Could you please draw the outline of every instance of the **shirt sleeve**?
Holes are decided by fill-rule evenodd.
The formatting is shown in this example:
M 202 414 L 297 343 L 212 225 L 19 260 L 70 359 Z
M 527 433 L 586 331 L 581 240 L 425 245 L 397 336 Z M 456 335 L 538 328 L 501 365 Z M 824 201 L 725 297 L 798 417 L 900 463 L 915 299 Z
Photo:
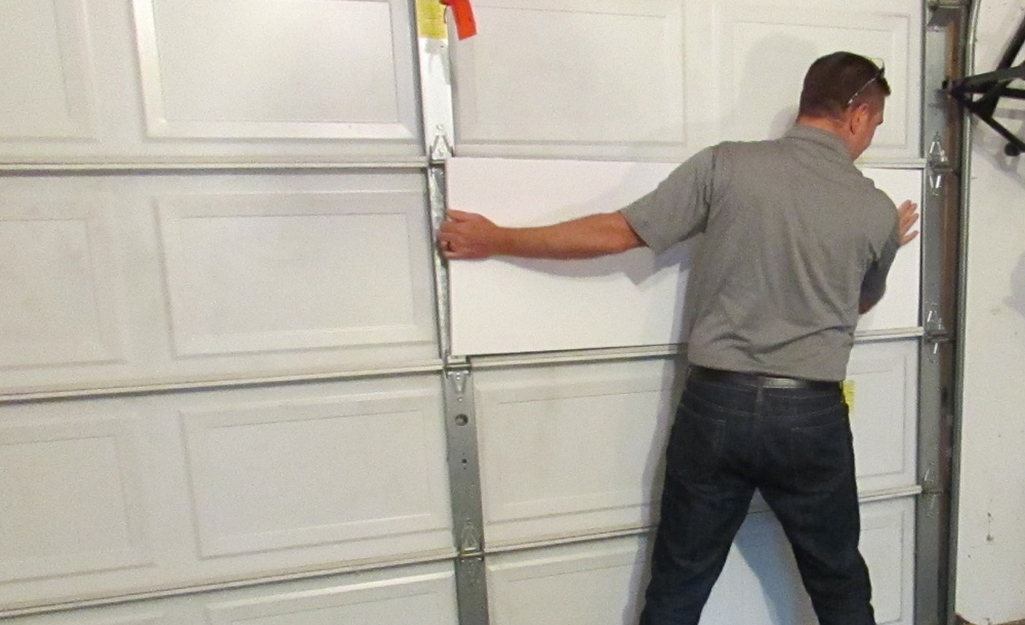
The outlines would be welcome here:
M 886 279 L 899 247 L 898 240 L 897 226 L 896 226 L 876 259 L 869 267 L 864 277 L 861 289 L 861 298 L 872 301 L 877 301 L 882 298 L 886 288 Z
M 679 166 L 652 191 L 619 211 L 637 235 L 647 246 L 656 252 L 661 252 L 675 244 L 703 231 L 707 223 L 715 164 L 716 147 L 711 147 L 703 150 Z

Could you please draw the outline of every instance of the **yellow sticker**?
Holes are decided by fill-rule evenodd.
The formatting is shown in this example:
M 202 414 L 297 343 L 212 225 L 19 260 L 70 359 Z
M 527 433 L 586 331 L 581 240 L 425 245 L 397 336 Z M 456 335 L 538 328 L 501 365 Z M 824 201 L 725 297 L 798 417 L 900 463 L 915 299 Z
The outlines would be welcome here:
M 418 31 L 420 37 L 431 39 L 447 39 L 447 30 L 445 18 L 444 7 L 440 4 L 439 0 L 416 0 L 416 8 Z
M 853 405 L 855 385 L 855 381 L 851 379 L 847 379 L 843 381 L 842 387 L 844 400 L 849 409 L 849 413 L 853 414 Z

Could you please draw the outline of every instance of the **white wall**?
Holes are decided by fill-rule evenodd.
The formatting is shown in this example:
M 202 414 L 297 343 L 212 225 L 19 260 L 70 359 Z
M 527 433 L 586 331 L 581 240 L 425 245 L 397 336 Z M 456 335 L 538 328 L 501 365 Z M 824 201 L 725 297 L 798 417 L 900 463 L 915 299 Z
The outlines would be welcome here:
M 968 257 L 967 311 L 957 566 L 956 612 L 974 624 L 1003 623 L 1025 619 L 1025 464 L 1022 460 L 1025 443 L 1025 383 L 1025 157 L 1013 159 L 1003 155 L 1004 141 L 984 124 L 976 124 L 972 157 Z M 994 70 L 1025 10 L 1025 0 L 982 0 L 977 35 L 975 73 Z M 1004 106 L 997 117 L 1021 137 L 1025 132 L 1025 106 Z

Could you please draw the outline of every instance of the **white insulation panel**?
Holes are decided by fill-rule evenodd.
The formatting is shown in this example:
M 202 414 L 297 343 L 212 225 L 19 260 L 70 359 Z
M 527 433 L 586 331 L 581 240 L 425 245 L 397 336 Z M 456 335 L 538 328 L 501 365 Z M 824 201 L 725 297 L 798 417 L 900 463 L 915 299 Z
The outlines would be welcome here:
M 693 242 L 676 245 L 658 257 L 645 248 L 591 260 L 557 261 L 503 258 L 451 262 L 450 274 L 453 350 L 456 354 L 475 355 L 672 344 L 684 342 L 683 317 L 686 283 L 692 263 Z M 456 158 L 449 161 L 447 179 L 450 208 L 479 213 L 504 226 L 537 226 L 562 221 L 590 214 L 617 210 L 653 189 L 676 165 L 665 163 L 588 162 Z M 919 305 L 919 243 L 917 239 L 900 251 L 891 271 L 887 296 L 857 327 L 860 332 L 918 327 Z M 906 199 L 918 200 L 921 195 L 921 171 L 870 169 L 865 172 L 899 204 Z

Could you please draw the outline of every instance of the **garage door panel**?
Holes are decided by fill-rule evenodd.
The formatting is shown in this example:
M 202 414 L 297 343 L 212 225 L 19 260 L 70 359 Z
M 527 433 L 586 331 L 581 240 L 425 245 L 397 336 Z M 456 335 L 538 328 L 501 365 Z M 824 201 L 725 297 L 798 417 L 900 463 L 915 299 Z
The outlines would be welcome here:
M 133 0 L 148 134 L 152 137 L 204 137 L 229 140 L 262 138 L 373 139 L 415 143 L 420 138 L 416 118 L 408 9 L 405 3 L 390 0 L 325 2 L 312 0 L 283 3 L 233 1 L 227 2 L 169 2 L 162 0 Z
M 646 582 L 648 543 L 640 537 L 617 539 L 488 556 L 487 566 L 492 622 L 502 625 L 568 624 L 602 622 L 635 624 Z M 783 531 L 771 513 L 751 514 L 740 529 L 723 571 L 702 614 L 702 623 L 748 623 L 755 625 L 816 622 Z M 862 550 L 873 582 L 876 617 L 880 624 L 909 624 L 913 622 L 913 542 L 914 502 L 910 498 L 862 504 Z
M 248 578 L 322 568 L 364 567 L 425 558 L 446 557 L 454 553 L 441 387 L 437 376 L 401 376 L 334 382 L 216 391 L 151 399 L 149 408 L 175 437 L 168 457 L 184 486 L 169 494 L 179 517 L 177 557 L 184 578 L 191 581 Z
M 438 389 L 423 389 L 309 399 L 285 399 L 255 403 L 225 399 L 216 407 L 180 409 L 201 558 L 416 534 L 427 547 L 445 546 L 450 540 L 446 533 L 451 525 L 444 462 L 445 457 Z
M 139 413 L 130 402 L 112 400 L 45 406 L 7 406 L 0 409 L 0 582 L 0 607 L 26 599 L 23 585 L 43 585 L 52 581 L 100 576 L 124 579 L 139 577 L 153 579 L 158 557 L 155 544 L 157 532 L 151 508 L 153 488 L 143 458 L 147 435 Z
M 377 162 L 423 158 L 424 151 L 418 101 L 411 6 L 401 0 L 301 0 L 285 2 L 126 0 L 122 2 L 87 2 L 83 0 L 42 0 L 38 2 L 6 2 L 0 11 L 0 38 L 9 52 L 0 63 L 0 163 L 91 164 L 108 169 L 111 165 L 280 163 L 289 166 L 309 162 Z
M 680 160 L 711 144 L 730 139 L 761 139 L 780 136 L 793 122 L 804 73 L 813 59 L 838 49 L 851 50 L 884 63 L 895 91 L 888 102 L 887 123 L 880 130 L 867 158 L 916 158 L 919 154 L 921 7 L 917 1 L 860 0 L 856 2 L 797 0 L 771 7 L 761 3 L 728 0 L 678 4 L 653 0 L 642 2 L 561 3 L 557 8 L 529 0 L 490 0 L 474 4 L 481 31 L 489 34 L 454 48 L 455 113 L 458 150 L 462 156 L 498 156 L 643 160 Z
M 867 492 L 914 486 L 918 482 L 916 473 L 918 406 L 918 361 L 919 344 L 917 339 L 897 341 L 872 342 L 855 345 L 848 369 L 848 399 L 851 404 L 851 420 L 860 490 Z
M 9 619 L 5 621 L 11 625 L 171 625 L 185 622 L 173 620 L 164 607 L 155 606 L 151 604 L 145 607 L 136 606 L 113 608 L 97 608 L 35 616 L 19 617 Z
M 281 625 L 328 625 L 336 623 L 371 623 L 383 625 L 456 625 L 457 619 L 454 572 L 450 564 L 436 564 L 401 568 L 379 573 L 333 578 L 328 584 L 321 581 L 287 584 L 205 597 L 205 619 L 194 621 L 216 625 L 240 624 Z
M 366 349 L 398 347 L 422 353 L 433 344 L 435 335 L 432 298 L 431 255 L 423 183 L 414 176 L 384 175 L 297 176 L 270 179 L 256 177 L 220 178 L 203 182 L 184 179 L 143 190 L 155 207 L 159 231 L 159 253 L 168 302 L 175 359 L 237 353 L 306 352 L 328 348 Z
M 101 196 L 48 195 L 44 197 L 15 189 L 13 185 L 1 185 L 0 190 L 0 265 L 8 269 L 0 273 L 0 330 L 0 368 L 21 370 L 43 366 L 55 367 L 124 362 L 126 357 L 122 282 L 120 256 L 112 240 L 113 212 Z
M 869 0 L 842 3 L 833 0 L 824 2 L 797 1 L 770 7 L 764 3 L 729 1 L 715 3 L 716 43 L 720 96 L 723 114 L 715 120 L 717 139 L 752 140 L 781 136 L 797 116 L 797 99 L 806 69 L 814 59 L 836 50 L 849 50 L 884 64 L 893 92 L 887 101 L 886 122 L 879 130 L 866 157 L 915 157 L 919 154 L 921 7 L 917 1 L 884 2 Z M 766 59 L 772 59 L 772 71 L 766 71 Z
M 802 587 L 798 571 L 782 528 L 771 513 L 763 512 L 749 516 L 742 527 L 732 548 L 723 573 L 713 592 L 703 616 L 703 622 L 742 622 L 758 624 L 783 623 L 817 623 L 808 596 Z M 873 586 L 873 605 L 878 623 L 912 623 L 913 522 L 914 502 L 910 498 L 862 504 L 861 551 L 869 568 Z
M 0 300 L 8 314 L 0 315 L 0 328 L 11 339 L 0 344 L 0 368 L 9 372 L 1 385 L 9 392 L 87 385 L 118 386 L 186 380 L 280 376 L 316 372 L 423 366 L 438 359 L 430 234 L 423 178 L 416 173 L 356 173 L 192 176 L 26 177 L 4 179 L 0 185 L 0 259 L 19 270 L 0 275 Z
M 887 502 L 879 502 L 863 507 L 861 549 L 865 557 L 873 585 L 873 605 L 876 611 L 876 619 L 879 624 L 913 622 L 914 588 L 914 542 L 915 502 L 912 498 Z
M 647 545 L 641 538 L 622 538 L 594 543 L 587 543 L 526 552 L 490 556 L 486 562 L 491 622 L 497 625 L 582 625 L 592 623 L 636 623 L 646 580 Z
M 341 345 L 380 345 L 425 342 L 432 338 L 430 309 L 423 304 L 429 299 L 429 276 L 421 263 L 430 253 L 425 249 L 423 216 L 417 213 L 422 199 L 416 192 L 371 192 L 227 194 L 164 196 L 157 199 L 166 284 L 168 288 L 176 353 L 180 356 L 319 348 Z
M 539 155 L 580 154 L 604 155 L 678 153 L 685 140 L 682 115 L 684 78 L 684 6 L 680 3 L 655 0 L 636 2 L 617 0 L 561 2 L 558 6 L 529 0 L 488 0 L 473 4 L 480 30 L 489 34 L 453 48 L 457 141 L 463 154 Z
M 656 518 L 665 440 L 674 415 L 684 365 L 665 360 L 642 362 L 570 365 L 478 372 L 475 376 L 475 404 L 478 417 L 484 516 L 488 543 L 492 547 L 648 525 Z M 853 351 L 848 378 L 859 490 L 868 493 L 915 487 L 918 339 L 858 344 Z
M 41 0 L 37 2 L 6 2 L 0 5 L 0 41 L 4 42 L 5 53 L 0 60 L 0 146 L 6 140 L 84 140 L 97 138 L 96 97 L 93 50 L 89 42 L 85 6 L 83 0 Z
M 397 567 L 387 570 L 330 576 L 306 580 L 261 585 L 248 588 L 201 593 L 183 597 L 175 597 L 3 620 L 11 625 L 227 625 L 231 623 L 271 625 L 325 625 L 337 623 L 373 623 L 377 625 L 458 625 L 453 566 L 447 563 Z
M 142 396 L 122 399 L 68 400 L 0 408 L 0 611 L 55 603 L 141 593 L 306 572 L 371 567 L 454 555 L 440 379 L 422 375 Z
M 482 486 L 486 533 L 489 546 L 647 525 L 651 522 L 651 508 L 661 477 L 661 456 L 678 393 L 673 363 L 664 361 L 535 368 L 502 372 L 481 372 L 475 378 L 475 399 L 482 464 Z

